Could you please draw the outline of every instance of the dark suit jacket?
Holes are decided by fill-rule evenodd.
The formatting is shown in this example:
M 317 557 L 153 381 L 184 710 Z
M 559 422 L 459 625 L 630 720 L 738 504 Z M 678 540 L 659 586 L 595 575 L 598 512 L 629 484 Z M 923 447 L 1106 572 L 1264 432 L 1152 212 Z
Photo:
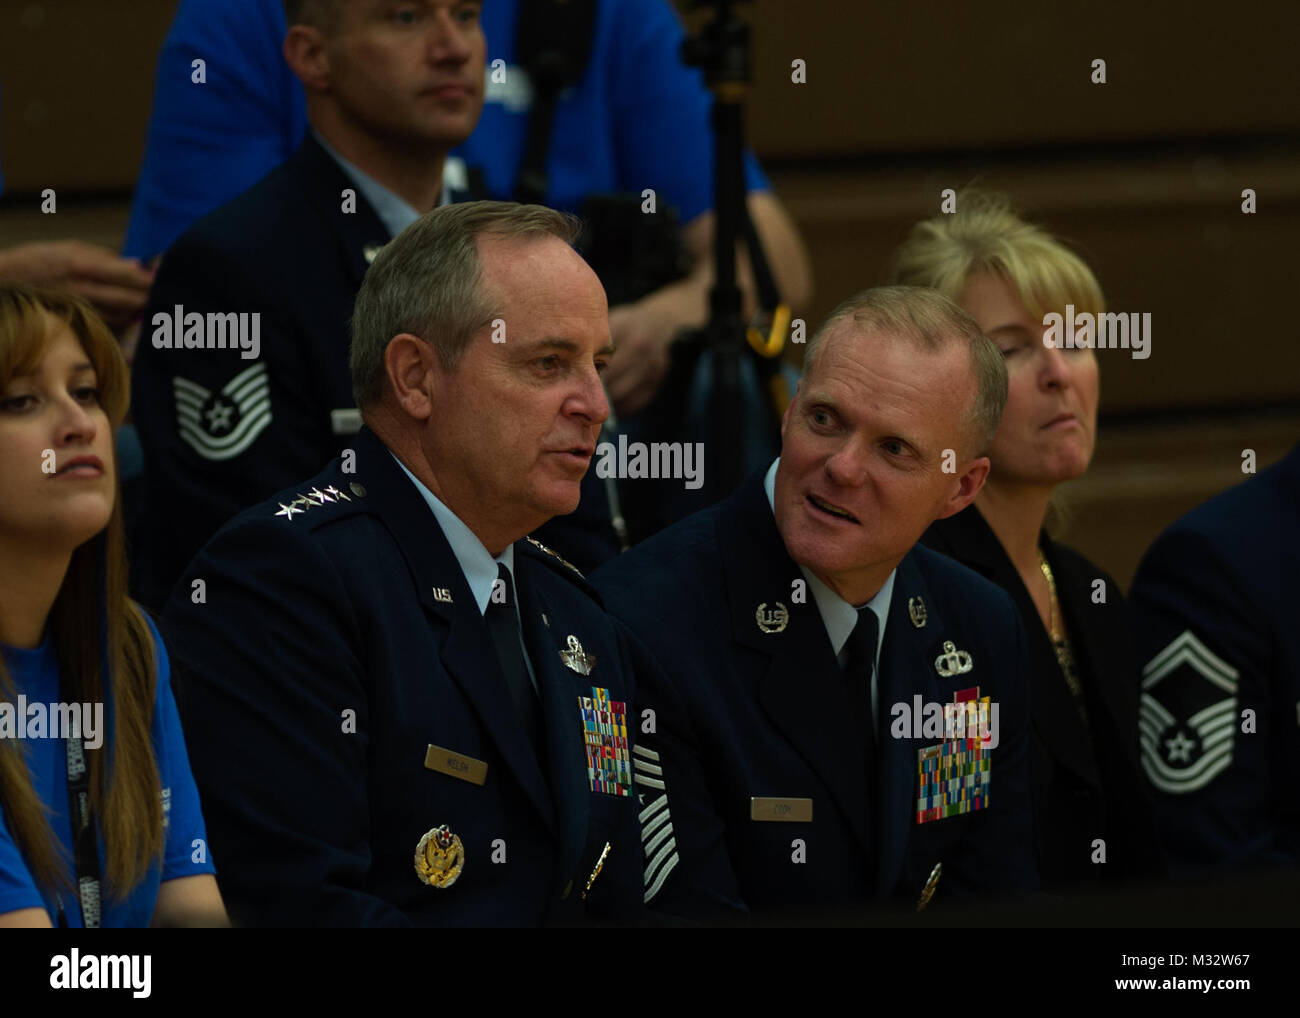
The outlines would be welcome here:
M 355 439 L 355 472 L 344 471 L 341 457 L 313 479 L 237 516 L 201 551 L 167 605 L 167 633 L 178 668 L 178 698 L 223 893 L 236 920 L 271 925 L 525 925 L 572 919 L 606 842 L 612 849 L 584 905 L 599 915 L 636 916 L 640 907 L 640 857 L 635 797 L 590 788 L 579 699 L 601 686 L 615 702 L 633 701 L 625 650 L 590 588 L 571 568 L 523 540 L 516 544 L 514 576 L 526 644 L 541 689 L 545 723 L 543 765 L 531 754 L 484 621 L 449 545 L 420 494 L 378 439 L 365 429 Z M 412 861 L 422 834 L 444 823 L 462 840 L 467 858 L 457 882 L 441 890 L 420 883 Z M 482 785 L 425 765 L 430 745 L 463 764 L 466 757 L 487 765 Z M 580 675 L 561 660 L 571 637 L 595 660 L 590 675 Z
M 349 365 L 350 324 L 355 296 L 375 252 L 390 239 L 388 230 L 349 177 L 309 132 L 295 154 L 242 195 L 197 222 L 167 251 L 152 289 L 133 373 L 133 411 L 145 457 L 140 530 L 134 537 L 133 578 L 139 598 L 159 606 L 187 563 L 219 526 L 239 511 L 313 473 L 340 450 L 352 445 L 358 424 Z M 187 313 L 260 313 L 260 356 L 252 360 L 231 349 L 157 349 L 152 344 L 154 315 L 171 313 L 179 305 Z M 573 560 L 589 565 L 617 551 L 603 487 L 594 476 L 583 485 L 583 504 L 576 514 L 549 523 L 543 539 L 574 551 Z M 355 191 L 355 212 L 343 212 L 343 190 Z
M 972 568 L 1012 595 L 1028 636 L 1030 689 L 1033 708 L 1031 767 L 1039 871 L 1046 888 L 1062 888 L 1076 883 L 1163 875 L 1164 869 L 1148 802 L 1142 790 L 1137 753 L 1138 666 L 1131 635 L 1129 615 L 1120 587 L 1108 574 L 1076 552 L 1042 534 L 1039 542 L 1053 571 L 1061 607 L 1084 687 L 1091 732 L 1086 731 L 1032 599 L 993 531 L 973 505 L 953 517 L 935 522 L 922 539 L 925 544 Z M 1105 864 L 1093 862 L 1095 839 L 1105 841 Z M 1095 582 L 1104 582 L 1105 602 L 1094 602 Z
M 592 576 L 609 609 L 661 666 L 638 679 L 640 711 L 653 710 L 654 733 L 642 732 L 634 761 L 643 807 L 647 894 L 653 906 L 693 916 L 749 907 L 847 905 L 896 895 L 913 906 L 937 863 L 943 862 L 936 900 L 1036 888 L 1027 775 L 1027 719 L 1022 627 L 1007 596 L 943 556 L 917 547 L 898 567 L 881 659 L 877 716 L 878 784 L 867 788 L 863 741 L 848 708 L 846 680 L 802 573 L 786 552 L 763 489 L 763 474 L 755 474 L 728 500 L 681 522 L 612 561 Z M 992 752 L 990 806 L 963 815 L 917 823 L 918 751 L 942 738 L 890 737 L 899 705 L 952 702 L 955 692 L 974 686 L 999 705 L 998 745 Z M 764 822 L 751 818 L 751 797 L 811 800 L 811 822 Z M 942 678 L 935 666 L 947 640 L 972 656 L 970 673 Z M 781 608 L 789 619 L 781 630 L 764 632 L 755 613 Z M 909 618 L 909 599 L 922 600 L 928 615 L 919 629 Z M 881 835 L 869 834 L 869 810 Z M 669 813 L 670 834 L 656 820 Z

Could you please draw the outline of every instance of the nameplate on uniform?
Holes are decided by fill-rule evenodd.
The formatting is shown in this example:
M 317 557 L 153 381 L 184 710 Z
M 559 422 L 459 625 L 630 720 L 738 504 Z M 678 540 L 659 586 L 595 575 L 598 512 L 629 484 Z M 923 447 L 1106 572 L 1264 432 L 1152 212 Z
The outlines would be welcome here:
M 430 744 L 427 749 L 425 761 L 426 768 L 481 786 L 485 783 L 488 763 Z
M 361 428 L 363 421 L 359 408 L 342 408 L 330 410 L 332 434 L 340 436 L 356 434 Z
M 811 822 L 813 817 L 813 800 L 809 798 L 793 798 L 751 797 L 751 820 L 762 822 Z

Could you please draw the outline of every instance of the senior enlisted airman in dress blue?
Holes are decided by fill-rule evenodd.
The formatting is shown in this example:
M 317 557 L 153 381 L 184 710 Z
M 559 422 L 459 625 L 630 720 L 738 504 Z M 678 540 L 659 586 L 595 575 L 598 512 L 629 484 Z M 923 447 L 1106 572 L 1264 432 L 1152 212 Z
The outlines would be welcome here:
M 183 673 L 178 684 L 186 735 L 230 912 L 238 923 L 283 925 L 462 925 L 570 922 L 584 914 L 630 916 L 640 909 L 640 844 L 630 768 L 632 733 L 623 720 L 632 692 L 624 649 L 593 592 L 573 567 L 529 540 L 517 541 L 494 560 L 467 529 L 365 428 L 352 445 L 319 476 L 235 517 L 194 560 L 167 606 L 168 636 Z M 535 693 L 523 706 L 493 635 L 493 613 L 503 609 L 522 640 Z
M 1129 595 L 1144 662 L 1139 717 L 1142 758 L 1164 846 L 1176 876 L 1300 863 L 1300 642 L 1297 638 L 1300 598 L 1300 444 L 1280 462 L 1199 507 L 1170 526 L 1144 555 Z
M 602 567 L 592 578 L 608 609 L 639 641 L 638 653 L 659 663 L 638 677 L 641 732 L 633 757 L 645 854 L 644 894 L 653 907 L 698 918 L 747 908 L 851 906 L 890 897 L 908 905 L 1037 888 L 1027 773 L 1028 710 L 1022 625 L 1008 595 L 961 565 L 919 545 L 906 555 L 872 602 L 856 611 L 793 561 L 773 520 L 772 495 L 777 463 L 765 475 L 756 474 L 725 502 L 685 520 Z M 867 619 L 868 643 L 877 663 L 871 741 L 866 738 L 852 655 L 858 614 Z M 940 710 L 962 702 L 962 719 L 945 730 Z M 988 698 L 998 712 L 971 707 Z
M 934 289 L 883 286 L 856 294 L 836 307 L 808 344 L 804 376 L 782 419 L 782 452 L 765 476 L 757 473 L 724 503 L 690 517 L 592 574 L 611 614 L 631 630 L 635 655 L 658 662 L 638 674 L 640 732 L 632 761 L 640 802 L 647 902 L 672 914 L 708 915 L 733 909 L 857 907 L 887 898 L 914 907 L 989 894 L 1031 892 L 1037 885 L 1028 779 L 1028 700 L 1024 634 L 1015 606 L 999 588 L 917 542 L 928 526 L 971 505 L 989 474 L 988 448 L 1007 397 L 1004 360 L 969 315 Z

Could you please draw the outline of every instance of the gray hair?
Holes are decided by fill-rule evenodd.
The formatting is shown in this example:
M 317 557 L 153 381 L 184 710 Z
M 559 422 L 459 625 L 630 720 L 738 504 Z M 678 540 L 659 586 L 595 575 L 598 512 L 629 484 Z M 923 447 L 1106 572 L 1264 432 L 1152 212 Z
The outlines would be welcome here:
M 403 333 L 415 334 L 433 346 L 444 370 L 454 370 L 473 336 L 503 314 L 482 288 L 482 268 L 476 243 L 481 235 L 534 241 L 554 236 L 572 245 L 581 225 L 576 218 L 541 206 L 491 201 L 456 203 L 434 209 L 419 218 L 379 251 L 365 277 L 353 307 L 350 365 L 354 397 L 359 408 L 371 407 L 381 399 L 385 374 L 384 353 L 393 336 Z
M 820 356 L 826 335 L 837 325 L 849 319 L 860 332 L 883 333 L 904 339 L 929 352 L 937 353 L 953 342 L 963 342 L 967 345 L 976 382 L 976 396 L 970 412 L 970 433 L 976 456 L 985 454 L 997 431 L 1007 398 L 1008 381 L 1004 358 L 971 316 L 954 302 L 935 290 L 913 286 L 881 286 L 861 291 L 844 301 L 833 310 L 809 343 L 804 366 L 805 375 L 811 374 Z

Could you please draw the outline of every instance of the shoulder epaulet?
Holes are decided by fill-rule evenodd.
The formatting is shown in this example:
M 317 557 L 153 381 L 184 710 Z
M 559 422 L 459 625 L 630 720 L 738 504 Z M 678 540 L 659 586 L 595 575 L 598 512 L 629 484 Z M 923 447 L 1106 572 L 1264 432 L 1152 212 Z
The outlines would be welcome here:
M 348 490 L 341 489 L 330 483 L 323 488 L 316 484 L 308 490 L 299 492 L 293 497 L 281 496 L 271 502 L 269 511 L 272 516 L 285 518 L 290 521 L 301 515 L 310 515 L 314 509 L 354 501 L 365 496 L 365 488 L 354 482 L 348 485 Z

